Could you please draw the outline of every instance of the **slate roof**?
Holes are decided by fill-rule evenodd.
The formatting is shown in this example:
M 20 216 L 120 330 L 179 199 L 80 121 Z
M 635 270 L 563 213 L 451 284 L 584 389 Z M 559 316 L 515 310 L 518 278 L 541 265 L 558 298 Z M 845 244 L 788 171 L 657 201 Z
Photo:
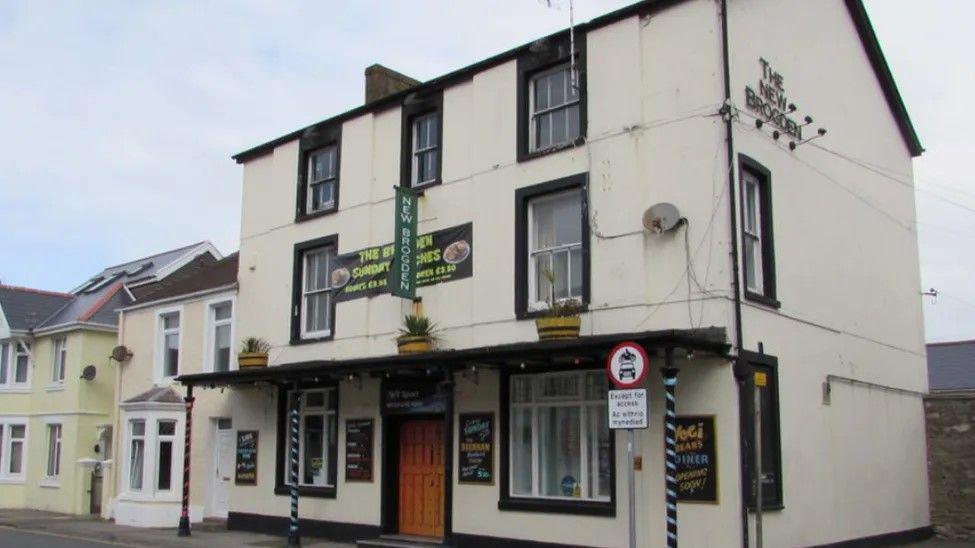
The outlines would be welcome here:
M 154 387 L 146 391 L 124 401 L 123 403 L 141 403 L 145 402 L 162 403 L 184 403 L 183 397 L 170 387 Z
M 943 390 L 954 390 L 975 389 L 975 340 L 938 343 L 927 344 L 927 358 L 929 385 L 930 391 Z
M 0 285 L 0 305 L 11 330 L 24 331 L 36 327 L 46 319 L 62 308 L 74 298 L 71 294 L 47 291 L 23 287 Z
M 162 280 L 132 288 L 132 293 L 137 303 L 148 302 L 185 295 L 233 284 L 237 283 L 238 253 L 234 253 L 218 261 L 210 255 L 203 255 L 188 263 Z

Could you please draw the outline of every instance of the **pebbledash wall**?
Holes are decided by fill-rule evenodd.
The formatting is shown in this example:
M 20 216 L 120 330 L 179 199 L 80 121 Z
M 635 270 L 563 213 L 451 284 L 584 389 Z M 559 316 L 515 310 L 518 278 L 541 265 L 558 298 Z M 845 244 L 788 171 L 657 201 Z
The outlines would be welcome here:
M 580 30 L 585 56 L 586 144 L 521 162 L 516 152 L 518 67 L 515 58 L 491 65 L 443 88 L 442 184 L 427 189 L 419 204 L 421 233 L 472 221 L 474 233 L 473 277 L 420 289 L 425 312 L 441 326 L 442 348 L 466 348 L 536 340 L 534 323 L 515 318 L 515 190 L 573 175 L 586 173 L 590 231 L 591 295 L 582 335 L 707 326 L 735 329 L 730 252 L 728 173 L 739 174 L 739 153 L 770 171 L 777 304 L 743 300 L 743 349 L 777 357 L 784 506 L 765 513 L 765 541 L 772 546 L 815 545 L 928 527 L 923 401 L 915 395 L 877 388 L 883 386 L 923 392 L 926 385 L 910 149 L 845 2 L 730 0 L 728 10 L 735 161 L 728 166 L 724 128 L 720 2 L 647 2 L 645 12 Z M 290 345 L 294 244 L 337 233 L 340 254 L 393 240 L 393 186 L 400 180 L 401 108 L 393 104 L 342 121 L 338 212 L 295 223 L 296 175 L 300 169 L 298 138 L 240 158 L 244 166 L 237 333 L 264 337 L 272 343 L 271 366 L 304 361 L 395 354 L 395 332 L 409 305 L 388 295 L 338 303 L 332 341 Z M 703 358 L 679 361 L 678 414 L 715 414 L 718 437 L 718 504 L 679 504 L 680 540 L 691 547 L 741 545 L 738 392 L 729 361 Z M 626 542 L 625 453 L 617 442 L 615 517 L 498 510 L 501 482 L 485 487 L 453 483 L 453 533 L 591 546 L 617 546 Z M 340 382 L 336 499 L 302 497 L 301 516 L 313 520 L 379 527 L 382 492 L 380 435 L 374 436 L 375 480 L 370 483 L 344 481 L 344 423 L 347 418 L 374 417 L 379 428 L 379 380 L 366 378 L 361 386 Z M 275 494 L 277 392 L 267 386 L 230 390 L 234 428 L 260 430 L 257 485 L 233 487 L 230 513 L 287 516 L 288 496 Z M 639 545 L 662 546 L 665 540 L 660 375 L 656 365 L 649 375 L 652 427 L 636 434 L 644 469 L 638 473 Z M 781 74 L 797 119 L 808 114 L 816 123 L 804 129 L 808 138 L 819 127 L 829 128 L 826 137 L 789 151 L 788 136 L 774 141 L 769 126 L 757 129 L 744 92 L 763 77 L 763 60 Z M 498 374 L 485 370 L 476 382 L 458 375 L 454 412 L 499 411 Z M 689 224 L 659 236 L 641 227 L 642 211 L 656 202 L 676 203 Z M 828 401 L 823 396 L 828 374 L 861 382 L 831 381 Z M 686 248 L 699 287 L 687 282 Z M 495 443 L 495 471 L 504 457 Z

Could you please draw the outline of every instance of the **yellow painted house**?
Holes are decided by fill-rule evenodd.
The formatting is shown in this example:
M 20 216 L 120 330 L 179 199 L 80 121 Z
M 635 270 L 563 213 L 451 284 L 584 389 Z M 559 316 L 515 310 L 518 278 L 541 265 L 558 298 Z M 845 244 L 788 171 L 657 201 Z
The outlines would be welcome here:
M 214 262 L 222 257 L 207 241 L 107 268 L 68 293 L 0 285 L 0 508 L 29 508 L 76 514 L 100 514 L 102 477 L 111 465 L 112 427 L 117 406 L 117 364 L 111 356 L 118 339 L 118 309 L 132 302 L 131 288 L 162 280 L 201 254 Z

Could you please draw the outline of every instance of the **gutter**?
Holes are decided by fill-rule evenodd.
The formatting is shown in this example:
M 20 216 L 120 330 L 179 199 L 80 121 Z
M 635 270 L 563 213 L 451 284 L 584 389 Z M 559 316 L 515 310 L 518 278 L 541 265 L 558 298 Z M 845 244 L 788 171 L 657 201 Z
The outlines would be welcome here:
M 146 302 L 134 304 L 116 309 L 116 311 L 123 312 L 133 311 L 159 305 L 186 300 L 213 294 L 237 290 L 237 282 L 184 294 Z

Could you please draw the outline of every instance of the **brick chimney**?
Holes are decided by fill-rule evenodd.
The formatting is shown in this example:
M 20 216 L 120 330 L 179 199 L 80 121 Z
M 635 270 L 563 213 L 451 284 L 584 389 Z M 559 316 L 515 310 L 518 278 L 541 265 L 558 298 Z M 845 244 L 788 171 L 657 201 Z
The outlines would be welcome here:
M 367 104 L 382 98 L 410 88 L 421 83 L 414 79 L 379 64 L 375 64 L 365 68 L 365 101 Z

